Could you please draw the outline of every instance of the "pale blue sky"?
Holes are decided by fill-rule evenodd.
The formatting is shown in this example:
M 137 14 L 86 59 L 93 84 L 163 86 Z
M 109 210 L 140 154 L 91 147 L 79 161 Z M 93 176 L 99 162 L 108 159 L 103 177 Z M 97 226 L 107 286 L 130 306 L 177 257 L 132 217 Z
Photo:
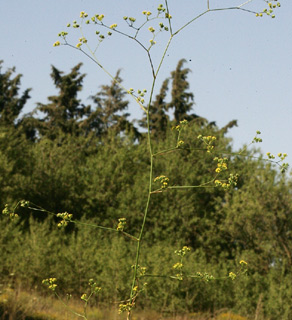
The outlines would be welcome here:
M 251 141 L 255 134 L 256 130 L 260 130 L 264 141 L 261 145 L 262 151 L 275 153 L 282 152 L 288 153 L 288 162 L 292 165 L 292 55 L 292 1 L 283 0 L 279 9 L 275 10 L 276 18 L 272 19 L 268 17 L 258 18 L 253 14 L 235 10 L 208 13 L 196 21 L 174 38 L 158 79 L 157 93 L 161 83 L 175 67 L 179 59 L 185 58 L 188 62 L 185 66 L 192 70 L 189 79 L 196 103 L 194 112 L 211 120 L 222 126 L 236 118 L 240 127 L 230 130 L 236 148 Z M 124 30 L 129 31 L 122 18 L 124 15 L 137 17 L 137 21 L 143 21 L 142 10 L 155 11 L 161 0 L 101 0 L 97 1 L 91 0 L 25 0 L 0 0 L 0 23 L 1 49 L 0 60 L 4 60 L 4 70 L 15 65 L 17 73 L 23 73 L 22 88 L 32 87 L 32 99 L 28 102 L 26 112 L 32 111 L 37 101 L 45 103 L 48 96 L 56 93 L 50 78 L 51 64 L 66 72 L 80 62 L 85 63 L 81 71 L 87 74 L 84 84 L 83 92 L 80 96 L 86 104 L 91 102 L 85 98 L 97 92 L 100 85 L 110 81 L 107 75 L 78 51 L 64 46 L 55 48 L 51 45 L 58 39 L 57 34 L 63 30 L 67 31 L 66 24 L 78 18 L 81 10 L 86 11 L 90 17 L 96 13 L 105 14 L 105 23 L 110 24 L 117 22 Z M 121 75 L 127 88 L 150 88 L 151 74 L 145 52 L 132 41 L 115 34 L 98 48 L 97 55 L 101 63 L 113 74 L 121 67 Z M 173 25 L 175 30 L 189 20 L 205 10 L 207 0 L 169 0 L 169 8 L 173 16 Z M 157 44 L 151 49 L 154 64 L 157 65 L 167 40 L 166 35 L 160 34 L 157 38 Z M 210 0 L 210 8 L 240 5 L 244 1 L 232 0 Z M 244 8 L 258 11 L 266 7 L 264 0 L 254 0 Z M 141 114 L 139 107 L 132 103 L 130 112 L 134 118 L 139 118 Z M 70 28 L 72 44 L 76 44 L 79 35 Z M 148 43 L 150 33 L 146 28 L 140 39 Z M 88 28 L 88 34 L 92 33 L 93 29 Z M 153 26 L 157 26 L 158 22 L 154 21 Z

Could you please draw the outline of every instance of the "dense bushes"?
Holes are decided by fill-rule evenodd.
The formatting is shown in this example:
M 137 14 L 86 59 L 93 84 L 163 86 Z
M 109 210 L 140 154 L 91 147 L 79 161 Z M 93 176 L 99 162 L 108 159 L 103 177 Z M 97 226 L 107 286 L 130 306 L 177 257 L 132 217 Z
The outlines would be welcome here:
M 166 84 L 154 103 L 156 113 L 152 120 L 155 163 L 154 174 L 169 176 L 171 186 L 186 185 L 201 185 L 213 179 L 216 166 L 214 155 L 225 156 L 229 159 L 228 169 L 239 174 L 238 186 L 228 192 L 212 186 L 183 190 L 170 189 L 153 195 L 146 224 L 141 260 L 148 272 L 161 277 L 147 277 L 148 288 L 137 306 L 168 312 L 179 311 L 215 311 L 224 308 L 232 309 L 244 315 L 263 314 L 269 319 L 291 319 L 291 255 L 292 249 L 291 226 L 291 182 L 287 177 L 279 175 L 275 168 L 255 157 L 256 151 L 244 152 L 244 156 L 236 156 L 226 135 L 227 130 L 234 122 L 221 129 L 196 115 L 186 113 L 184 107 L 180 110 L 174 103 L 179 97 L 172 97 L 168 105 L 164 100 Z M 78 221 L 116 228 L 120 217 L 127 218 L 126 232 L 138 236 L 146 200 L 149 158 L 143 131 L 139 132 L 126 114 L 120 114 L 128 104 L 123 102 L 123 93 L 112 84 L 95 97 L 96 109 L 83 106 L 76 97 L 82 82 L 78 64 L 69 75 L 63 76 L 56 68 L 51 75 L 57 82 L 61 94 L 50 98 L 50 105 L 38 105 L 47 115 L 42 120 L 29 115 L 7 118 L 7 108 L 12 108 L 15 99 L 1 105 L 0 149 L 0 173 L 1 207 L 8 203 L 11 209 L 21 199 L 26 199 L 54 213 L 69 211 Z M 85 226 L 71 224 L 65 229 L 59 230 L 56 225 L 56 217 L 24 208 L 17 208 L 20 219 L 10 222 L 3 214 L 0 219 L 0 281 L 3 286 L 14 286 L 18 284 L 44 292 L 41 282 L 44 278 L 57 277 L 59 290 L 64 294 L 69 292 L 78 297 L 84 292 L 89 278 L 94 278 L 103 289 L 95 303 L 99 305 L 114 304 L 126 296 L 130 288 L 135 252 L 134 243 L 123 235 Z M 164 277 L 174 274 L 173 266 L 177 261 L 174 251 L 187 244 L 192 249 L 185 262 L 185 268 L 192 273 L 203 272 L 217 276 L 219 280 L 208 282 L 196 279 L 175 280 Z M 172 108 L 176 117 L 189 116 L 189 127 L 182 131 L 183 147 L 166 153 L 160 151 L 177 146 L 177 131 L 170 129 L 176 124 L 166 111 Z M 249 274 L 233 281 L 220 278 L 235 269 L 241 258 L 248 262 Z M 197 138 L 198 134 L 216 136 L 216 147 L 213 154 L 208 154 L 203 144 Z M 14 87 L 14 98 L 18 96 L 19 77 L 13 82 L 7 81 L 11 75 L 6 73 L 1 77 Z M 116 94 L 113 105 L 108 103 L 106 92 Z M 186 73 L 181 61 L 176 71 L 178 82 L 180 72 Z M 0 93 L 8 99 L 7 85 Z M 20 110 L 17 103 L 15 111 Z

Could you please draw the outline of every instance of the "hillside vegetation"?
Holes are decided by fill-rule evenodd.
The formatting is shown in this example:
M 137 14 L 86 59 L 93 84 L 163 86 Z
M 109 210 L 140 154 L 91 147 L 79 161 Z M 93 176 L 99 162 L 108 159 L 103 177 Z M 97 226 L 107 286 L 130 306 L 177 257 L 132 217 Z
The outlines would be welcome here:
M 33 112 L 23 115 L 24 108 L 28 106 L 30 89 L 20 92 L 20 76 L 12 69 L 0 72 L 0 205 L 11 210 L 22 198 L 53 213 L 69 212 L 80 224 L 71 224 L 61 229 L 57 227 L 59 220 L 57 216 L 17 206 L 19 218 L 11 221 L 3 214 L 0 218 L 0 303 L 3 315 L 8 309 L 7 292 L 37 292 L 40 296 L 49 294 L 41 281 L 52 276 L 58 279 L 58 288 L 61 295 L 71 294 L 73 299 L 78 299 L 87 289 L 89 279 L 94 279 L 103 290 L 91 302 L 92 307 L 105 309 L 114 307 L 129 293 L 136 248 L 130 239 L 119 233 L 113 234 L 100 229 L 89 227 L 84 224 L 96 224 L 110 228 L 116 228 L 121 217 L 126 218 L 125 232 L 138 236 L 148 191 L 147 187 L 149 158 L 145 131 L 146 119 L 132 120 L 127 111 L 129 104 L 123 91 L 114 82 L 103 85 L 91 99 L 91 105 L 85 105 L 78 97 L 84 77 L 79 63 L 67 75 L 53 66 L 51 76 L 58 92 L 56 96 L 49 96 L 47 102 L 39 103 Z M 187 272 L 213 275 L 217 280 L 196 279 L 170 280 L 162 276 L 147 278 L 147 290 L 142 292 L 136 308 L 151 310 L 168 315 L 183 313 L 215 315 L 218 310 L 229 310 L 243 317 L 223 319 L 253 319 L 292 320 L 292 232 L 291 180 L 269 162 L 263 160 L 259 150 L 243 148 L 235 151 L 226 133 L 237 123 L 233 119 L 222 128 L 195 113 L 193 93 L 189 91 L 188 74 L 190 70 L 185 67 L 185 60 L 180 60 L 177 67 L 163 83 L 152 105 L 150 124 L 155 158 L 154 176 L 163 174 L 171 179 L 171 185 L 201 185 L 213 179 L 216 166 L 215 156 L 227 157 L 228 168 L 239 175 L 237 186 L 228 190 L 212 187 L 181 190 L 169 190 L 155 194 L 151 201 L 140 258 L 148 273 L 163 275 L 176 274 L 172 266 L 178 261 L 174 251 L 186 246 L 192 249 L 183 263 Z M 248 274 L 235 279 L 219 280 L 234 270 L 241 260 L 248 262 Z M 172 128 L 185 118 L 189 125 L 180 133 L 185 144 L 172 152 L 160 152 L 177 145 L 177 131 Z M 198 135 L 215 137 L 216 152 L 208 153 Z M 116 76 L 121 82 L 121 74 L 118 70 Z

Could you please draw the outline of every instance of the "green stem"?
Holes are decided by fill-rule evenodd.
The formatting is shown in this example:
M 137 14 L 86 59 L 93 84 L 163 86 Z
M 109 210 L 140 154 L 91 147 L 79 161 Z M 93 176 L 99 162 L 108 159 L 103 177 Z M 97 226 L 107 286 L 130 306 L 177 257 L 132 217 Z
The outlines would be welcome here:
M 149 190 L 143 220 L 142 225 L 140 231 L 136 252 L 135 266 L 134 271 L 130 296 L 131 300 L 132 299 L 134 295 L 134 289 L 136 282 L 137 278 L 137 274 L 139 262 L 141 243 L 143 237 L 144 229 L 147 217 L 150 202 L 152 186 L 153 174 L 153 158 L 151 142 L 150 130 L 149 107 L 148 109 L 147 116 L 148 136 L 148 144 L 150 156 L 150 162 L 149 183 Z M 154 78 L 153 85 L 155 81 L 155 79 Z M 152 95 L 151 93 L 150 100 Z M 150 104 L 149 102 L 149 106 L 150 108 Z
M 172 35 L 172 27 L 170 15 L 168 4 L 168 2 L 169 1 L 165 0 L 166 10 L 167 8 L 168 17 L 169 27 L 171 35 Z
M 78 48 L 66 42 L 65 45 L 66 45 L 76 50 L 78 50 L 80 51 L 96 64 L 121 88 L 126 92 L 131 95 L 131 96 L 145 113 L 146 111 L 146 110 L 144 106 L 140 103 L 132 93 L 129 93 L 129 91 L 108 71 L 102 66 L 95 55 L 95 54 L 90 48 L 86 42 L 86 44 L 90 53 L 91 54 L 89 54 L 80 48 Z
M 194 18 L 192 19 L 180 28 L 175 32 L 173 33 L 173 37 L 174 36 L 184 29 L 193 22 L 207 13 L 212 12 L 220 11 L 233 10 L 239 10 L 247 12 L 256 14 L 256 12 L 251 10 L 245 9 L 244 9 L 241 7 L 251 1 L 247 1 L 247 2 L 239 6 L 235 7 L 222 8 L 210 9 L 209 8 L 205 11 L 200 14 Z
M 164 51 L 158 67 L 155 74 L 155 77 L 156 79 L 159 72 L 165 57 L 171 42 L 173 37 L 173 35 L 171 35 L 169 39 L 165 49 Z
M 107 227 L 101 226 L 94 224 L 87 223 L 81 222 L 74 220 L 68 220 L 68 222 L 73 223 L 77 225 L 89 226 L 90 227 L 100 229 L 117 232 L 117 233 L 121 233 L 125 236 L 130 238 L 133 240 L 138 241 L 138 238 L 135 237 L 130 234 L 123 231 L 120 231 L 114 228 Z M 29 204 L 36 206 L 34 207 L 29 206 L 26 208 L 36 211 L 44 212 L 52 215 L 57 216 L 55 213 L 51 212 L 40 207 L 32 203 Z M 15 207 L 14 210 L 15 211 L 18 206 L 19 206 L 21 201 L 19 201 Z
M 181 27 L 174 33 L 172 31 L 172 27 L 167 0 L 165 0 L 165 3 L 168 15 L 170 37 L 161 58 L 155 73 L 150 53 L 143 44 L 136 39 L 138 33 L 140 29 L 136 29 L 137 31 L 135 37 L 132 37 L 116 30 L 115 31 L 136 41 L 143 49 L 147 51 L 149 61 L 150 61 L 153 77 L 152 86 L 148 106 L 146 109 L 135 97 L 131 92 L 130 94 L 144 111 L 146 112 L 147 118 L 147 138 L 150 158 L 149 181 L 147 201 L 140 231 L 138 239 L 123 232 L 124 235 L 129 236 L 137 241 L 135 264 L 129 302 L 134 303 L 136 295 L 134 292 L 134 288 L 138 277 L 137 276 L 142 238 L 143 240 L 144 230 L 147 218 L 152 193 L 162 192 L 168 189 L 180 189 L 193 188 L 206 187 L 216 179 L 213 179 L 207 182 L 197 186 L 173 186 L 166 189 L 160 189 L 152 192 L 153 170 L 153 164 L 154 156 L 169 152 L 176 151 L 177 147 L 173 148 L 153 154 L 151 141 L 150 118 L 150 108 L 157 76 L 163 63 L 173 37 L 193 22 L 207 13 L 211 12 L 236 9 L 255 13 L 255 12 L 241 8 L 246 4 L 253 0 L 248 0 L 241 5 L 237 7 L 210 9 L 209 4 L 209 0 L 207 0 L 207 7 L 208 9 L 195 17 Z M 65 39 L 65 44 L 75 49 L 79 50 L 98 65 L 105 73 L 123 89 L 128 92 L 117 79 L 112 76 L 99 62 L 94 53 L 90 48 L 86 42 L 86 44 L 90 54 L 69 44 Z M 113 228 L 99 227 L 99 228 L 113 231 Z M 131 319 L 131 311 L 128 311 L 127 319 Z M 178 278 L 173 276 L 167 276 L 170 278 Z M 85 317 L 79 314 L 75 313 L 76 315 Z M 85 223 L 80 223 L 84 225 L 89 225 Z M 190 275 L 189 277 L 199 277 Z M 162 277 L 161 275 L 157 275 L 157 277 Z M 180 136 L 178 134 L 178 142 Z M 45 211 L 41 209 L 40 211 Z

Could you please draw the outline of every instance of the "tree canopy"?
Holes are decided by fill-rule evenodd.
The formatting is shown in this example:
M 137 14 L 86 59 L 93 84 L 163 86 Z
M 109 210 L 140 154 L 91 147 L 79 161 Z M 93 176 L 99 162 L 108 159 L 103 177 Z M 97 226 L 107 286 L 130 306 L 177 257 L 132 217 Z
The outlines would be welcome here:
M 183 190 L 168 189 L 166 193 L 156 193 L 150 206 L 145 237 L 147 244 L 142 258 L 148 268 L 155 273 L 157 257 L 164 261 L 160 271 L 168 271 L 167 261 L 172 261 L 171 251 L 183 244 L 193 248 L 188 267 L 200 269 L 204 266 L 214 273 L 227 272 L 234 266 L 234 262 L 243 259 L 249 262 L 250 276 L 239 281 L 242 290 L 231 283 L 222 284 L 219 280 L 212 288 L 188 281 L 183 284 L 173 285 L 174 292 L 172 297 L 168 296 L 169 289 L 163 281 L 153 282 L 150 288 L 152 299 L 145 298 L 144 305 L 160 309 L 160 303 L 170 309 L 175 304 L 179 310 L 186 303 L 189 311 L 236 307 L 241 311 L 256 310 L 260 295 L 264 295 L 264 313 L 272 319 L 291 319 L 284 314 L 290 314 L 292 290 L 286 284 L 291 282 L 292 260 L 291 180 L 282 174 L 269 162 L 262 161 L 261 154 L 258 150 L 244 151 L 239 157 L 225 133 L 237 123 L 234 119 L 222 128 L 194 113 L 194 94 L 189 91 L 188 74 L 191 70 L 184 68 L 185 60 L 180 60 L 175 70 L 162 83 L 161 88 L 151 106 L 150 126 L 154 140 L 154 155 L 158 160 L 153 168 L 156 175 L 163 174 L 169 178 L 172 186 L 201 184 L 202 188 Z M 85 75 L 81 73 L 82 64 L 77 64 L 67 75 L 52 65 L 51 79 L 58 90 L 57 95 L 48 97 L 48 103 L 39 103 L 34 111 L 28 114 L 22 113 L 29 98 L 30 88 L 20 93 L 21 75 L 14 76 L 15 68 L 0 73 L 0 173 L 1 207 L 8 203 L 14 205 L 21 199 L 26 199 L 52 212 L 70 212 L 80 221 L 88 223 L 94 222 L 109 228 L 116 227 L 119 218 L 123 217 L 127 219 L 126 231 L 137 235 L 147 192 L 145 185 L 149 178 L 145 168 L 149 163 L 145 133 L 146 119 L 131 120 L 127 110 L 129 103 L 124 92 L 114 80 L 109 84 L 102 85 L 91 98 L 92 105 L 84 105 L 77 95 L 82 89 Z M 33 286 L 50 272 L 56 272 L 78 292 L 88 274 L 92 274 L 102 280 L 105 290 L 104 301 L 114 296 L 110 293 L 115 291 L 118 298 L 126 289 L 126 274 L 117 275 L 117 259 L 122 256 L 133 255 L 133 249 L 125 239 L 112 238 L 99 231 L 86 231 L 81 227 L 67 228 L 64 233 L 51 231 L 52 219 L 46 214 L 38 214 L 22 207 L 19 212 L 21 218 L 13 230 L 6 226 L 3 216 L 0 221 L 4 231 L 0 235 L 2 260 L 0 278 L 4 280 L 11 267 L 16 273 L 17 277 Z M 237 187 L 226 190 L 203 186 L 213 177 L 216 166 L 215 156 L 228 158 L 228 167 L 239 174 Z M 160 151 L 177 146 L 177 132 L 175 128 L 185 118 L 190 124 L 180 133 L 184 143 L 181 147 L 166 153 Z M 216 153 L 208 152 L 198 136 L 215 136 Z M 32 251 L 39 264 L 24 273 L 25 263 L 11 265 L 12 261 L 26 261 Z M 75 268 L 76 264 L 80 265 L 75 271 L 80 277 L 80 284 L 74 284 L 74 277 L 67 272 L 70 267 Z M 56 269 L 56 259 L 62 259 L 64 270 Z M 110 248 L 108 257 L 102 255 L 100 246 Z M 279 280 L 281 285 L 281 297 L 277 297 L 275 293 Z M 89 244 L 93 234 L 98 240 L 96 244 Z M 121 82 L 121 72 L 117 71 L 115 79 Z M 39 245 L 38 249 L 28 235 L 32 235 Z M 40 256 L 45 253 L 47 257 L 42 263 Z M 230 297 L 226 299 L 226 289 L 231 291 Z M 82 262 L 76 260 L 76 256 L 82 255 Z M 44 244 L 44 234 L 49 238 L 48 242 Z M 61 251 L 62 255 L 58 257 L 54 250 Z M 195 296 L 199 289 L 201 297 Z M 254 280 L 258 286 L 251 285 Z M 63 242 L 65 249 L 59 245 Z

